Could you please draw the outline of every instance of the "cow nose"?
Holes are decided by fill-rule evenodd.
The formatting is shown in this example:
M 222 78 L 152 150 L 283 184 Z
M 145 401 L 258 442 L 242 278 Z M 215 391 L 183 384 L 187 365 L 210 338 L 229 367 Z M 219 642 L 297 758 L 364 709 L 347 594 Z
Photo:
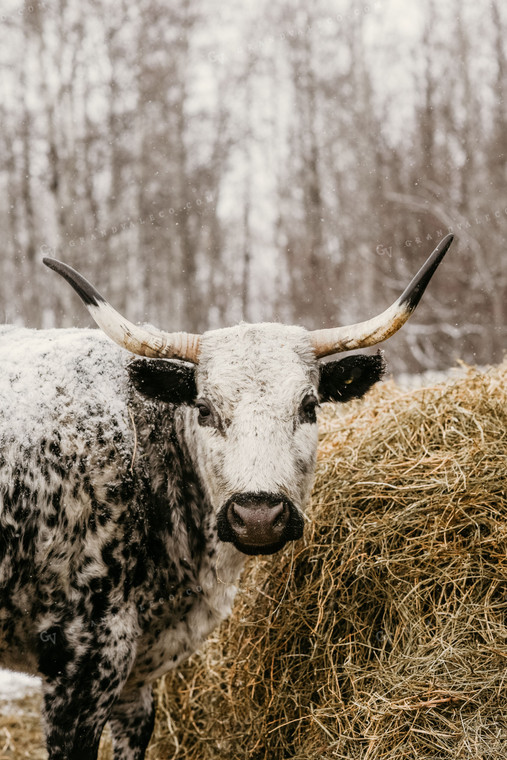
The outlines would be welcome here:
M 277 552 L 289 541 L 293 541 L 302 537 L 304 525 L 302 515 L 290 499 L 280 493 L 264 492 L 234 493 L 220 508 L 217 515 L 217 535 L 222 542 L 230 542 L 240 551 L 248 555 L 271 554 Z
M 246 546 L 266 546 L 277 543 L 282 539 L 288 523 L 290 512 L 286 503 L 282 501 L 274 504 L 267 501 L 259 501 L 237 503 L 232 500 L 228 506 L 227 516 L 231 528 L 240 542 Z

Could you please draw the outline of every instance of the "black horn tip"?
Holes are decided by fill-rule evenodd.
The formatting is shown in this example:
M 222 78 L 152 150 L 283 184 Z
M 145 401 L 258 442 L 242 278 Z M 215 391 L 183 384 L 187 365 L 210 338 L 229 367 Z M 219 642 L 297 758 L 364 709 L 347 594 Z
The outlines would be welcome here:
M 398 303 L 411 312 L 415 309 L 434 273 L 447 252 L 454 238 L 452 233 L 443 238 L 405 290 L 400 297 Z
M 59 274 L 71 285 L 87 306 L 95 306 L 106 301 L 91 284 L 78 272 L 68 265 L 55 259 L 46 257 L 42 259 L 44 264 Z

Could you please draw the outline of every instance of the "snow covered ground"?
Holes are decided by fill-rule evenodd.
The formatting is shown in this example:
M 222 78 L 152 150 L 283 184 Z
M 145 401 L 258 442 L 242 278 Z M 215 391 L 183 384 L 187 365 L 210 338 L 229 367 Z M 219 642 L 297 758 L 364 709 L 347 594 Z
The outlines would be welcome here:
M 397 384 L 401 386 L 403 389 L 410 390 L 424 387 L 447 381 L 458 380 L 466 374 L 467 368 L 464 366 L 458 366 L 443 370 L 430 370 L 416 374 L 402 373 L 398 374 L 394 378 Z M 486 367 L 478 369 L 488 369 Z
M 20 673 L 0 669 L 0 702 L 9 701 L 22 698 L 28 694 L 39 690 L 41 684 L 40 679 Z M 4 707 L 0 705 L 0 710 Z

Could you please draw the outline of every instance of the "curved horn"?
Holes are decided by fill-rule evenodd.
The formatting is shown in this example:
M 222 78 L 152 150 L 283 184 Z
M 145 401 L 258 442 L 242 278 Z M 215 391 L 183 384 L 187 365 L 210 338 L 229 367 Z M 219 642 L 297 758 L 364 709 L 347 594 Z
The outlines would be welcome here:
M 142 356 L 162 358 L 177 358 L 194 363 L 198 363 L 200 336 L 184 332 L 168 333 L 152 328 L 146 328 L 133 324 L 116 311 L 82 275 L 66 264 L 51 258 L 44 258 L 43 263 L 66 279 L 82 299 L 96 323 L 109 337 L 121 346 L 131 352 Z
M 374 345 L 388 338 L 401 328 L 411 315 L 419 302 L 425 289 L 452 242 L 454 235 L 447 235 L 439 244 L 396 302 L 379 315 L 369 320 L 348 326 L 326 329 L 315 330 L 310 333 L 313 347 L 317 358 L 335 353 Z

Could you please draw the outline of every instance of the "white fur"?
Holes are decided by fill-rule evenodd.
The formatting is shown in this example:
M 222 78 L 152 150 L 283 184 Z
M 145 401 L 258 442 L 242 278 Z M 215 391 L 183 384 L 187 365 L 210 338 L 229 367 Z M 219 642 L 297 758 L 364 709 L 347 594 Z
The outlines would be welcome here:
M 308 333 L 303 328 L 269 323 L 255 325 L 245 324 L 206 333 L 201 338 L 200 362 L 197 369 L 198 395 L 210 400 L 220 416 L 224 426 L 222 433 L 210 427 L 189 426 L 203 480 L 208 487 L 210 499 L 217 510 L 234 493 L 261 491 L 285 494 L 299 509 L 304 510 L 311 489 L 317 442 L 317 425 L 298 423 L 299 405 L 306 394 L 312 391 L 317 396 L 318 372 Z M 309 474 L 302 477 L 297 460 L 307 463 Z

